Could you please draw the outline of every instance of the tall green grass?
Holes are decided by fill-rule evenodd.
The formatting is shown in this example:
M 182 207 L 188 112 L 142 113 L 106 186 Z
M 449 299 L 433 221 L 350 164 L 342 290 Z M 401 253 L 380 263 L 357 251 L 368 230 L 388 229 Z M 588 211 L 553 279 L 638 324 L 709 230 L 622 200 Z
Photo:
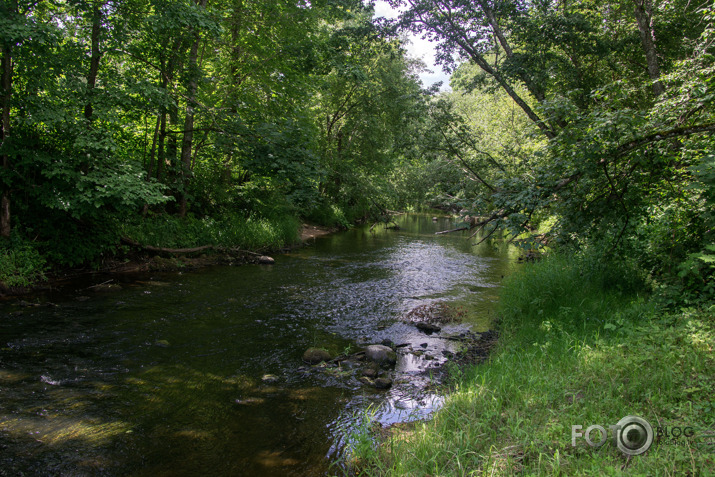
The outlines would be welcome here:
M 715 425 L 712 398 L 715 393 L 713 350 L 715 331 L 712 313 L 687 310 L 674 315 L 662 315 L 647 298 L 645 283 L 636 271 L 622 264 L 601 262 L 584 257 L 553 256 L 529 266 L 505 280 L 499 304 L 500 343 L 487 363 L 455 371 L 455 384 L 442 409 L 429 421 L 418 425 L 412 432 L 399 432 L 378 447 L 361 446 L 352 458 L 354 472 L 363 475 L 610 475 L 704 475 L 713 469 L 713 447 L 702 444 Z M 628 459 L 610 442 L 597 450 L 586 446 L 582 438 L 576 447 L 571 446 L 571 426 L 599 424 L 606 427 L 631 414 L 642 416 L 655 426 L 694 426 L 697 430 L 697 442 L 682 440 L 679 445 L 654 444 L 646 454 Z
M 0 242 L 0 288 L 5 287 L 27 287 L 32 285 L 37 282 L 45 279 L 46 261 L 33 245 L 14 236 L 9 240 Z
M 184 248 L 207 245 L 230 247 L 237 247 L 250 250 L 277 249 L 298 242 L 299 238 L 300 223 L 297 218 L 287 215 L 272 217 L 244 216 L 236 214 L 217 218 L 207 217 L 203 218 L 187 217 L 182 219 L 173 216 L 163 215 L 149 217 L 137 222 L 125 224 L 123 228 L 123 234 L 140 243 L 159 247 L 174 248 Z

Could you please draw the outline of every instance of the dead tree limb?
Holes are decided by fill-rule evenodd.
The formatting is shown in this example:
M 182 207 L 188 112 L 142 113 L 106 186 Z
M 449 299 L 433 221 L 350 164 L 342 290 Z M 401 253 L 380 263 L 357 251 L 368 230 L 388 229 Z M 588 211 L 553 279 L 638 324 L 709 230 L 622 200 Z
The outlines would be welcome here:
M 172 248 L 158 247 L 149 245 L 141 244 L 133 240 L 126 237 L 122 237 L 121 242 L 128 245 L 153 252 L 175 254 L 181 254 L 194 253 L 206 250 L 213 250 L 225 253 L 239 253 L 257 256 L 261 256 L 260 253 L 249 251 L 238 248 L 232 248 L 209 245 L 187 248 Z
M 435 235 L 439 235 L 451 233 L 459 231 L 469 230 L 469 227 L 464 226 L 453 229 L 444 231 L 436 232 Z

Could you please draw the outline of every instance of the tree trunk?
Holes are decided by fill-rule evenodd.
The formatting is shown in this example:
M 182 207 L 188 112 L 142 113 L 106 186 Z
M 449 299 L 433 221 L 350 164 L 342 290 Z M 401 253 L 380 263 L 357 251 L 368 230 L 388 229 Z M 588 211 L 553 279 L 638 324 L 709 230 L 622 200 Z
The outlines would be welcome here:
M 508 58 L 513 56 L 513 52 L 495 18 L 493 11 L 487 1 L 488 0 L 478 0 L 477 4 L 478 3 L 484 12 L 494 33 L 497 38 L 499 43 L 502 46 Z
M 158 140 L 157 161 L 156 176 L 157 180 L 162 181 L 162 173 L 164 172 L 166 159 L 166 123 L 167 113 L 163 106 L 159 116 L 159 120 L 160 124 L 159 129 Z
M 507 58 L 512 58 L 514 55 L 513 51 L 506 38 L 503 31 L 499 25 L 493 10 L 489 4 L 488 0 L 478 0 L 478 3 L 482 8 L 496 38 L 499 44 L 504 50 Z M 522 71 L 518 75 L 519 79 L 523 82 L 527 89 L 540 104 L 546 101 L 546 95 L 544 89 L 530 78 L 527 72 Z M 566 127 L 566 123 L 558 117 L 553 120 L 558 126 L 562 128 Z M 548 129 L 552 132 L 551 128 Z
M 91 52 L 90 67 L 87 78 L 87 102 L 84 108 L 84 115 L 87 120 L 91 121 L 93 115 L 92 96 L 95 88 L 102 54 L 99 50 L 99 39 L 101 32 L 101 26 L 102 14 L 99 4 L 94 4 L 92 12 Z
M 231 39 L 232 43 L 231 52 L 231 64 L 230 68 L 231 80 L 231 84 L 232 88 L 230 92 L 230 109 L 232 113 L 237 113 L 238 93 L 239 87 L 244 80 L 241 76 L 239 68 L 243 54 L 243 49 L 241 45 L 240 36 L 242 32 L 244 14 L 242 1 L 234 2 L 233 13 L 231 20 Z
M 177 156 L 178 148 L 177 143 L 178 127 L 180 123 L 179 116 L 179 109 L 178 100 L 172 100 L 168 110 L 168 121 L 166 124 L 166 129 L 167 141 L 165 149 L 165 161 L 164 166 L 169 168 L 167 174 L 174 174 L 177 169 Z M 173 89 L 174 77 L 174 72 L 181 68 L 181 60 L 176 54 L 172 53 L 167 69 L 168 75 L 168 83 Z M 173 51 L 178 51 L 181 43 L 178 38 Z
M 0 139 L 2 142 L 2 146 L 7 147 L 10 136 L 10 114 L 12 87 L 13 66 L 12 59 L 12 49 L 11 45 L 3 45 L 2 52 L 2 128 L 0 131 Z M 10 185 L 3 180 L 2 187 L 2 194 L 0 200 L 0 236 L 9 238 L 11 231 L 10 190 Z M 11 166 L 9 155 L 5 151 L 2 156 L 2 162 L 3 172 L 7 175 Z
M 484 57 L 466 44 L 462 43 L 460 46 L 467 52 L 472 60 L 484 71 L 495 79 L 500 86 L 541 130 L 548 139 L 553 139 L 556 135 L 549 127 L 531 108 L 510 85 L 498 71 L 491 67 Z
M 156 119 L 156 123 L 152 139 L 152 143 L 150 151 L 148 167 L 147 168 L 147 176 L 146 178 L 148 182 L 152 178 L 154 171 L 154 166 L 156 157 L 157 149 L 158 138 L 160 130 L 162 115 L 158 114 Z
M 187 201 L 186 190 L 188 186 L 192 162 L 192 150 L 194 121 L 196 102 L 196 98 L 198 87 L 198 76 L 197 72 L 198 64 L 198 52 L 200 41 L 200 32 L 195 30 L 195 40 L 192 45 L 190 50 L 188 67 L 189 73 L 189 78 L 187 88 L 187 98 L 186 113 L 183 134 L 181 153 L 181 162 L 183 185 L 183 190 L 181 194 L 179 214 L 181 217 L 185 217 L 187 210 Z M 204 9 L 207 0 L 197 0 L 197 5 Z
M 471 44 L 470 40 L 466 33 L 448 16 L 445 19 L 450 25 L 453 31 L 458 33 L 455 35 L 450 35 L 443 31 L 436 30 L 436 32 L 446 38 L 452 37 L 455 42 L 482 70 L 496 80 L 499 85 L 516 103 L 539 128 L 547 138 L 552 139 L 556 136 L 549 126 L 543 121 L 519 95 L 499 72 L 490 65 L 484 56 L 479 53 Z
M 168 109 L 162 105 L 160 112 L 160 121 L 158 141 L 156 177 L 160 182 L 162 179 L 162 173 L 166 172 L 166 162 L 173 163 L 176 155 L 176 140 L 175 135 L 167 133 L 167 113 L 169 116 L 169 125 L 178 123 L 178 115 L 176 103 L 172 101 L 171 105 Z M 160 76 L 161 86 L 166 95 L 169 96 L 168 89 L 173 83 L 173 79 L 176 62 L 176 52 L 180 46 L 181 38 L 176 38 L 171 50 L 168 63 L 162 53 Z
M 664 93 L 665 89 L 660 80 L 661 75 L 658 60 L 653 31 L 652 6 L 649 0 L 633 0 L 635 5 L 634 12 L 644 52 L 646 57 L 648 74 L 653 83 L 652 88 L 656 97 Z

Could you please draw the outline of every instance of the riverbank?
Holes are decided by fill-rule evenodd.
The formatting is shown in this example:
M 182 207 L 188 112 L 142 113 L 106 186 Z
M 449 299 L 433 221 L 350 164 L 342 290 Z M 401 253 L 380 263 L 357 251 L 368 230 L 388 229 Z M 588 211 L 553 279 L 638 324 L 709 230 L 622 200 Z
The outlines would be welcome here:
M 706 475 L 715 468 L 713 418 L 715 325 L 712 310 L 663 310 L 658 307 L 643 279 L 622 264 L 605 266 L 585 259 L 553 257 L 525 268 L 506 280 L 500 296 L 500 341 L 487 362 L 454 370 L 455 382 L 443 406 L 431 420 L 390 434 L 379 446 L 365 445 L 364 434 L 350 461 L 363 475 L 511 475 L 517 473 L 544 475 L 595 475 L 624 473 L 638 475 Z M 607 443 L 599 449 L 589 447 L 578 434 L 572 446 L 572 426 L 600 425 L 607 429 L 629 414 L 645 418 L 655 430 L 655 442 L 645 454 L 628 458 L 611 441 L 611 432 Z M 593 432 L 590 439 L 599 441 L 598 431 Z
M 337 228 L 289 221 L 286 225 L 261 222 L 247 229 L 244 236 L 232 242 L 225 242 L 224 248 L 209 248 L 193 251 L 180 251 L 187 246 L 187 240 L 194 243 L 202 234 L 185 230 L 165 229 L 163 233 L 146 236 L 143 229 L 133 229 L 134 237 L 138 235 L 147 242 L 141 243 L 133 239 L 125 240 L 101 262 L 91 267 L 57 267 L 27 276 L 28 266 L 22 263 L 6 265 L 7 270 L 5 275 L 13 274 L 10 287 L 0 280 L 0 296 L 18 296 L 51 288 L 58 284 L 84 275 L 97 274 L 101 275 L 135 273 L 154 271 L 166 272 L 191 270 L 215 265 L 228 264 L 234 265 L 257 262 L 262 255 L 281 253 L 306 245 L 317 238 L 337 231 Z M 175 247 L 171 252 L 160 248 Z M 128 244 L 133 241 L 135 245 Z

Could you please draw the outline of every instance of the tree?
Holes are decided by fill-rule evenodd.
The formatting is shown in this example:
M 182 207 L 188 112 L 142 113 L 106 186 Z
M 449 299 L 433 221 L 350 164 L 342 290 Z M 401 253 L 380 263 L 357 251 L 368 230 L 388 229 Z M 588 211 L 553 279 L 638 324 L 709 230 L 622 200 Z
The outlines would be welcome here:
M 331 30 L 323 63 L 331 67 L 322 81 L 316 106 L 317 118 L 320 129 L 321 156 L 328 173 L 321 187 L 326 195 L 342 203 L 366 210 L 372 208 L 381 194 L 379 190 L 390 186 L 380 178 L 387 178 L 391 169 L 408 144 L 403 138 L 409 124 L 417 120 L 423 108 L 423 94 L 412 71 L 413 66 L 405 56 L 405 52 L 395 40 L 379 36 L 377 31 L 368 21 L 368 15 L 360 14 Z
M 12 93 L 13 65 L 12 54 L 13 44 L 16 40 L 5 35 L 2 39 L 2 60 L 1 64 L 2 72 L 0 84 L 2 88 L 2 116 L 0 134 L 0 140 L 2 140 L 2 167 L 4 176 L 8 175 L 11 167 L 9 155 L 7 151 L 10 137 L 10 116 Z M 10 185 L 3 179 L 3 186 L 0 198 L 0 236 L 9 238 L 11 230 L 10 191 Z M 4 2 L 0 11 L 6 20 L 3 24 L 3 31 L 10 31 L 10 21 L 15 20 L 19 15 L 17 2 Z
M 495 86 L 507 93 L 541 131 L 547 140 L 529 152 L 521 167 L 502 169 L 513 161 L 478 161 L 474 153 L 479 136 L 468 128 L 453 108 L 440 122 L 454 129 L 443 137 L 444 155 L 479 184 L 472 201 L 484 219 L 475 225 L 483 227 L 491 223 L 508 229 L 515 235 L 523 232 L 536 217 L 547 213 L 559 218 L 558 235 L 563 240 L 585 241 L 610 236 L 608 250 L 612 252 L 620 248 L 656 207 L 661 207 L 670 200 L 681 200 L 690 176 L 686 171 L 713 146 L 705 133 L 713 130 L 708 91 L 709 54 L 712 47 L 700 36 L 708 23 L 708 13 L 688 4 L 644 3 L 615 3 L 592 1 L 561 3 L 472 2 L 439 0 L 391 2 L 407 6 L 398 25 L 440 41 L 440 62 L 453 69 L 457 54 L 480 69 L 456 71 L 453 86 L 488 91 Z M 521 105 L 531 96 L 536 117 Z M 701 79 L 687 82 L 688 75 Z M 513 85 L 523 85 L 521 94 Z
M 195 109 L 197 106 L 196 99 L 198 88 L 198 52 L 201 39 L 198 29 L 192 29 L 194 40 L 191 46 L 188 61 L 188 78 L 186 87 L 187 93 L 187 101 L 181 153 L 181 157 L 183 184 L 184 191 L 181 195 L 179 216 L 186 216 L 187 206 L 186 190 L 188 183 L 188 177 L 192 168 L 192 146 L 193 142 Z M 196 6 L 201 9 L 205 9 L 207 0 L 196 0 Z
M 509 58 L 514 56 L 513 49 L 506 36 L 504 27 L 500 22 L 500 10 L 507 15 L 520 15 L 520 10 L 506 3 L 498 4 L 483 0 L 475 2 L 467 2 L 459 0 L 393 0 L 389 2 L 393 6 L 404 6 L 408 7 L 401 15 L 399 25 L 433 40 L 438 43 L 437 59 L 447 70 L 455 67 L 456 57 L 467 58 L 479 66 L 499 87 L 503 89 L 548 138 L 556 136 L 551 125 L 546 123 L 533 109 L 527 100 L 517 92 L 511 79 L 505 75 L 500 66 L 497 50 L 501 47 Z M 539 84 L 533 81 L 527 70 L 520 70 L 517 76 L 537 101 L 544 101 L 545 95 Z M 495 61 L 490 61 L 491 56 Z

